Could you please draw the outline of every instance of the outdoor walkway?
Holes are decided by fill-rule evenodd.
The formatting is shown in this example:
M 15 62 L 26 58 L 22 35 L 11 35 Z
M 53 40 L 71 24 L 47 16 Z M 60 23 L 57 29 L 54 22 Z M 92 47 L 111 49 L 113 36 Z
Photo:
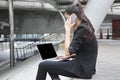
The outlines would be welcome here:
M 113 42 L 107 41 L 109 42 L 104 41 L 106 42 L 99 41 L 99 53 L 97 63 L 97 70 L 96 75 L 94 75 L 92 80 L 120 80 L 120 45 L 116 44 L 118 45 L 113 45 L 114 41 Z M 41 60 L 40 55 L 38 54 L 28 59 L 23 62 L 21 62 L 18 64 L 12 69 L 7 68 L 9 66 L 4 67 L 5 69 L 2 71 L 0 71 L 0 80 L 35 80 L 38 65 Z M 63 48 L 61 48 L 56 52 L 59 54 L 64 53 L 64 52 Z M 61 77 L 61 80 L 70 80 L 70 79 L 65 77 Z M 48 76 L 46 80 L 51 80 L 49 76 Z M 84 79 L 80 79 L 78 80 L 82 80 Z M 119 40 L 118 43 L 120 42 Z

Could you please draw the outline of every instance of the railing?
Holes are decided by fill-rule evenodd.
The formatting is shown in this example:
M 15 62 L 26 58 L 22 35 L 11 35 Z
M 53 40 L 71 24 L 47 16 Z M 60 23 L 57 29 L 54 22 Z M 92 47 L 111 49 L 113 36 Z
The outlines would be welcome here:
M 114 14 L 119 14 L 120 16 L 120 3 L 114 3 L 109 11 L 109 13 Z
M 112 14 L 119 14 L 120 16 L 120 7 L 118 8 L 111 8 L 113 9 L 109 12 Z
M 26 43 L 21 43 L 20 45 L 15 47 L 16 58 L 17 60 L 21 60 L 22 59 L 23 60 L 31 56 L 30 53 L 34 53 L 34 45 L 33 44 L 35 43 L 31 42 L 26 42 L 28 43 L 24 42 Z M 28 55 L 28 56 L 27 57 L 27 55 Z
M 59 36 L 59 38 L 57 38 L 55 37 L 59 35 L 55 34 L 50 34 L 52 35 L 47 35 L 40 38 L 40 41 L 34 42 L 26 42 L 28 43 L 24 42 L 16 42 L 15 45 L 16 43 L 15 48 L 15 55 L 16 53 L 15 57 L 16 55 L 16 60 L 24 60 L 35 54 L 36 54 L 37 51 L 38 53 L 37 45 L 40 44 L 44 44 L 51 43 L 55 46 L 55 50 L 59 49 L 58 48 L 58 45 L 63 42 L 64 42 L 64 39 L 60 37 L 65 37 L 63 36 Z
M 8 49 L 9 49 L 9 42 L 3 42 L 1 43 L 0 44 L 0 51 L 4 51 Z

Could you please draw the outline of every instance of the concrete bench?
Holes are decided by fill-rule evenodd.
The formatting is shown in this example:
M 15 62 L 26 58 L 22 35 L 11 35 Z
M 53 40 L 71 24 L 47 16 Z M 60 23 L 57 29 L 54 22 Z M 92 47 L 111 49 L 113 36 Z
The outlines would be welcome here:
M 61 80 L 90 80 L 95 79 L 95 75 L 94 74 L 92 79 L 84 79 L 72 78 L 64 76 L 60 76 L 62 75 L 59 76 Z M 48 73 L 47 76 L 46 80 L 51 80 L 50 76 L 49 75 Z

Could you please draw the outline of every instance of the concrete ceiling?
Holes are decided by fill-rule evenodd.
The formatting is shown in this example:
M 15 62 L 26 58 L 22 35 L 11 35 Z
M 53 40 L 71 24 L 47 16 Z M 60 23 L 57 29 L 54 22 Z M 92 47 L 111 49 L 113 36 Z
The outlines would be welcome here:
M 29 11 L 19 10 L 15 10 L 14 15 L 16 16 L 14 17 L 15 23 L 15 32 L 16 34 L 21 33 L 27 34 L 34 33 L 49 33 L 60 32 L 64 32 L 64 24 L 63 20 L 61 16 L 58 12 L 48 11 Z M 9 21 L 8 10 L 0 10 L 0 21 L 5 23 L 9 23 Z M 1 28 L 0 26 L 0 33 L 3 34 L 9 34 L 9 28 L 11 27 L 4 25 L 4 29 L 3 27 Z
M 33 9 L 28 8 L 30 9 L 25 8 L 28 10 L 22 9 L 17 9 L 13 10 L 15 11 L 15 32 L 16 34 L 20 33 L 24 34 L 35 33 L 51 33 L 60 32 L 64 32 L 64 22 L 62 16 L 57 12 L 59 11 L 41 9 L 38 8 L 36 9 L 31 8 Z M 1 23 L 0 24 L 0 34 L 9 34 L 10 27 L 8 26 L 9 24 L 9 17 L 8 13 L 9 14 L 7 9 L 0 9 L 0 22 L 3 22 Z M 108 23 L 112 22 L 112 19 L 118 19 L 120 16 L 120 15 L 118 15 L 108 14 L 104 20 L 104 22 Z M 60 0 L 61 1 L 63 1 L 63 3 L 58 5 L 66 6 L 72 3 L 73 0 Z M 43 1 L 47 2 L 45 1 L 49 2 L 54 5 L 55 8 L 58 8 L 56 7 L 55 6 L 57 6 L 59 2 L 56 3 L 54 2 L 59 0 L 45 0 Z M 84 4 L 84 6 L 87 2 L 87 0 L 81 0 L 82 4 Z M 64 5 L 62 4 L 66 1 L 68 1 L 69 4 L 64 4 Z M 115 3 L 117 2 L 118 4 L 119 0 L 116 0 Z M 5 23 L 8 25 L 3 25 L 3 23 Z M 25 0 L 19 0 L 19 1 L 23 1 Z M 31 0 L 27 0 L 25 1 L 30 1 Z M 35 0 L 38 1 L 40 0 Z M 18 1 L 16 0 L 14 0 L 16 1 Z

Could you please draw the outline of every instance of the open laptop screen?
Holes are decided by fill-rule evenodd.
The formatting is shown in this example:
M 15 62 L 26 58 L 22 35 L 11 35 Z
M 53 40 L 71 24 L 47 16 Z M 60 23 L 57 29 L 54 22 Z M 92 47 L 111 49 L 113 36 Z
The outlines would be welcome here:
M 53 46 L 52 43 L 49 43 L 45 44 L 38 44 L 37 46 L 39 51 L 42 58 L 43 59 L 47 59 L 55 57 L 57 57 L 57 55 Z

